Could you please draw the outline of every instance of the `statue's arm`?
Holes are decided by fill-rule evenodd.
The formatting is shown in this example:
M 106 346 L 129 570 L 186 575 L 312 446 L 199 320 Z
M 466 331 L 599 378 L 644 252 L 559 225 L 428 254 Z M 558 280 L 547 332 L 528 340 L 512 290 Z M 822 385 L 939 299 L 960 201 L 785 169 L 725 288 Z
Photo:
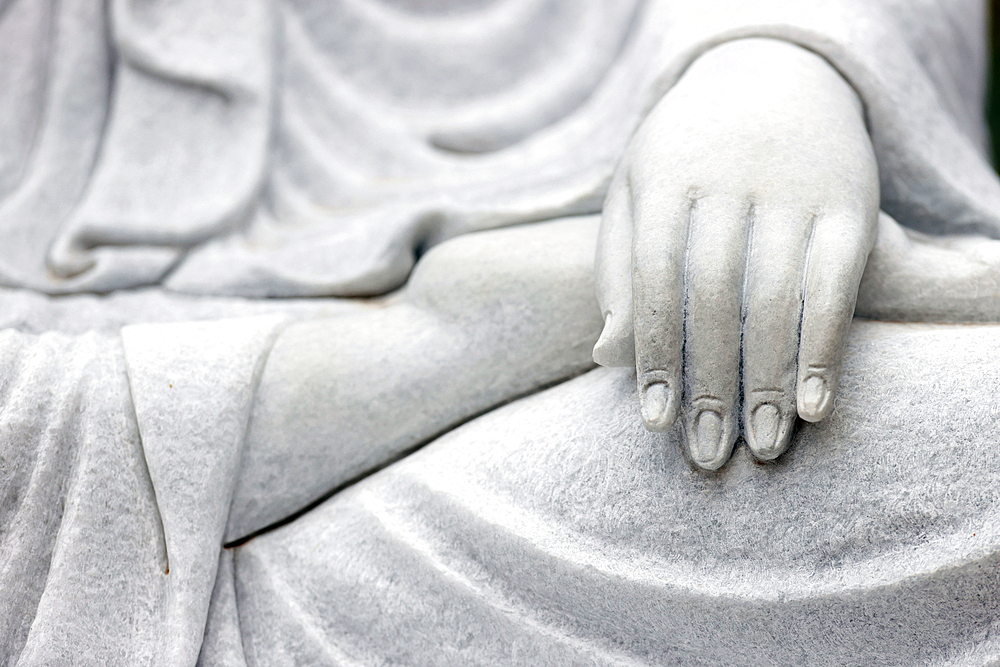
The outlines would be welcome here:
M 594 297 L 593 268 L 597 219 L 590 216 L 466 235 L 436 246 L 419 263 L 407 287 L 384 307 L 353 316 L 296 323 L 283 330 L 268 358 L 256 396 L 226 541 L 236 540 L 290 516 L 335 489 L 406 454 L 438 434 L 490 408 L 591 368 L 591 350 L 600 332 L 601 321 Z
M 905 229 L 884 212 L 880 216 L 877 243 L 870 256 L 859 291 L 856 312 L 859 317 L 882 320 L 952 323 L 1000 322 L 1000 241 L 980 236 L 931 236 Z

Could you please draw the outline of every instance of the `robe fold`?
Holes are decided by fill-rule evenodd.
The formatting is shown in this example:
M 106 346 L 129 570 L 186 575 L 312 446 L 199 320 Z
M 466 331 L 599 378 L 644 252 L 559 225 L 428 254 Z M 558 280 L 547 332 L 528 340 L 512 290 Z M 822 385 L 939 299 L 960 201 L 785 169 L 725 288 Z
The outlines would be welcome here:
M 0 337 L 0 365 L 2 369 L 0 428 L 5 434 L 0 451 L 3 498 L 0 507 L 0 593 L 6 613 L 0 615 L 0 647 L 5 665 L 193 665 L 199 655 L 256 379 L 283 318 L 268 316 L 202 323 L 128 326 L 121 337 L 93 333 L 74 337 L 52 332 L 36 336 L 6 329 Z
M 998 660 L 996 442 L 997 345 L 991 329 L 864 325 L 851 341 L 838 412 L 822 427 L 806 426 L 783 462 L 759 468 L 742 452 L 714 478 L 688 468 L 675 436 L 643 432 L 628 372 L 600 371 L 485 416 L 345 492 L 287 526 L 226 552 L 221 547 L 256 380 L 284 316 L 126 328 L 122 334 L 0 332 L 0 593 L 11 612 L 0 617 L 0 643 L 13 665 L 530 664 L 720 664 L 735 655 L 760 664 L 796 664 L 815 646 L 832 662 L 976 665 Z M 825 57 L 860 94 L 878 158 L 884 210 L 915 230 L 1000 235 L 1000 183 L 989 165 L 981 114 L 985 59 L 984 6 L 971 0 L 861 1 L 475 0 L 450 5 L 432 0 L 277 1 L 5 0 L 0 7 L 0 279 L 15 302 L 23 289 L 58 294 L 160 285 L 164 293 L 251 296 L 375 295 L 401 285 L 425 248 L 465 232 L 599 210 L 610 175 L 636 125 L 701 52 L 732 39 L 769 36 L 795 42 Z
M 856 323 L 848 347 L 838 409 L 827 422 L 802 427 L 790 452 L 778 464 L 757 465 L 742 447 L 722 472 L 709 475 L 687 465 L 677 433 L 651 434 L 638 419 L 634 377 L 629 370 L 600 370 L 488 413 L 334 497 L 293 522 L 228 551 L 221 549 L 255 384 L 284 317 L 269 316 L 200 323 L 127 326 L 122 336 L 3 333 L 0 343 L 4 494 L 0 508 L 0 593 L 11 612 L 0 617 L 6 663 L 17 665 L 186 665 L 575 664 L 810 664 L 858 664 L 857 655 L 881 664 L 984 665 L 1000 658 L 995 629 L 1000 617 L 1000 499 L 995 456 L 999 343 L 994 327 Z
M 719 473 L 704 473 L 685 462 L 678 428 L 668 434 L 649 433 L 641 424 L 632 371 L 602 368 L 484 415 L 338 495 L 298 520 L 233 550 L 231 589 L 220 583 L 204 655 L 216 656 L 231 647 L 220 630 L 236 598 L 242 653 L 203 665 L 587 665 L 994 665 L 1000 658 L 1000 474 L 995 449 L 1000 413 L 997 327 L 914 325 L 856 322 L 848 346 L 837 411 L 821 424 L 801 426 L 788 453 L 777 464 L 758 464 L 743 446 Z
M 699 54 L 724 41 L 756 35 L 793 41 L 826 57 L 856 89 L 863 100 L 880 168 L 884 209 L 903 224 L 930 233 L 973 232 L 1000 237 L 1000 184 L 988 161 L 981 111 L 985 73 L 985 7 L 979 0 L 901 0 L 805 2 L 794 0 L 675 2 L 668 0 L 477 0 L 440 4 L 408 0 L 137 2 L 95 0 L 10 0 L 0 18 L 0 48 L 11 50 L 8 86 L 0 85 L 0 141 L 14 144 L 0 154 L 0 281 L 53 293 L 109 290 L 157 282 L 179 292 L 257 296 L 359 295 L 385 292 L 404 282 L 417 256 L 430 245 L 464 232 L 599 210 L 611 172 L 638 122 Z

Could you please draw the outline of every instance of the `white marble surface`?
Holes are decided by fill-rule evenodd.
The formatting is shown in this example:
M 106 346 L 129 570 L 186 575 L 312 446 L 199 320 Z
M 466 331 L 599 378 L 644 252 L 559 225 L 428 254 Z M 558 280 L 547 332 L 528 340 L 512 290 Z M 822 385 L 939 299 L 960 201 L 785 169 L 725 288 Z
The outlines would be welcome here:
M 289 651 L 314 664 L 831 665 L 986 665 L 1000 659 L 996 628 L 1000 612 L 997 437 L 1000 423 L 1000 329 L 995 326 L 907 325 L 856 321 L 849 336 L 839 399 L 829 419 L 799 429 L 787 454 L 775 463 L 760 464 L 743 445 L 721 471 L 707 474 L 686 459 L 678 428 L 663 434 L 646 432 L 639 421 L 634 373 L 626 369 L 601 369 L 485 415 L 328 501 L 305 517 L 236 549 L 234 575 L 248 665 L 292 664 L 277 656 Z
M 597 258 L 598 298 L 607 322 L 594 356 L 604 366 L 636 366 L 644 424 L 651 430 L 669 430 L 680 414 L 689 452 L 702 468 L 715 469 L 724 464 L 741 432 L 759 459 L 774 459 L 786 449 L 797 416 L 812 423 L 829 415 L 837 389 L 841 354 L 867 257 L 875 242 L 879 203 L 878 167 L 859 98 L 848 83 L 826 60 L 800 47 L 779 40 L 746 39 L 719 46 L 698 59 L 646 117 L 622 158 L 605 205 Z
M 986 42 L 980 1 L 560 0 L 276 0 L 0 0 L 0 519 L 0 658 L 13 665 L 530 664 L 991 664 L 1000 660 L 994 627 L 1000 617 L 997 503 L 998 327 L 851 323 L 851 311 L 878 319 L 1000 321 L 1000 231 L 1000 182 L 988 162 L 981 114 Z M 321 503 L 292 522 L 231 549 L 222 548 Z M 593 369 L 594 360 L 628 369 Z
M 600 210 L 615 165 L 643 116 L 699 56 L 716 45 L 747 37 L 772 37 L 803 46 L 827 59 L 860 94 L 879 165 L 883 208 L 905 225 L 927 232 L 976 232 L 995 235 L 1000 227 L 1000 189 L 986 156 L 982 108 L 986 46 L 981 0 L 926 2 L 836 0 L 832 2 L 709 0 L 692 4 L 673 0 L 505 0 L 423 4 L 400 0 L 358 0 L 332 4 L 315 0 L 232 0 L 192 1 L 8 0 L 0 24 L 0 201 L 0 284 L 54 293 L 113 290 L 162 283 L 175 291 L 212 295 L 266 296 L 371 295 L 402 285 L 422 249 L 468 231 Z
M 271 351 L 257 393 L 225 540 L 237 540 L 299 511 L 339 485 L 402 456 L 441 433 L 482 412 L 594 367 L 591 353 L 602 323 L 594 297 L 593 261 L 598 217 L 587 216 L 468 235 L 433 248 L 422 260 L 406 288 L 385 307 L 356 316 L 289 324 Z

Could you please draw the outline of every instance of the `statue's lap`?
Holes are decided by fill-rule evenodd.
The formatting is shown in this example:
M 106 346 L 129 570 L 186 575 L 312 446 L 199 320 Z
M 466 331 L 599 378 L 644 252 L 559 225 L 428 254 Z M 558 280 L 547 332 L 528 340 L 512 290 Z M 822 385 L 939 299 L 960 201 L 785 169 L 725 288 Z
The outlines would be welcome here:
M 829 421 L 800 427 L 791 451 L 776 463 L 757 464 L 742 446 L 719 474 L 698 473 L 683 458 L 677 435 L 646 433 L 637 414 L 633 373 L 602 369 L 485 415 L 327 502 L 309 514 L 236 550 L 235 567 L 243 637 L 253 637 L 249 651 L 269 654 L 293 642 L 300 657 L 361 662 L 559 664 L 697 661 L 778 664 L 813 662 L 853 663 L 863 649 L 866 664 L 922 664 L 1000 654 L 988 630 L 1000 611 L 1000 523 L 997 519 L 1000 473 L 996 450 L 1000 419 L 1000 328 L 987 326 L 900 325 L 857 321 L 852 333 L 837 408 Z

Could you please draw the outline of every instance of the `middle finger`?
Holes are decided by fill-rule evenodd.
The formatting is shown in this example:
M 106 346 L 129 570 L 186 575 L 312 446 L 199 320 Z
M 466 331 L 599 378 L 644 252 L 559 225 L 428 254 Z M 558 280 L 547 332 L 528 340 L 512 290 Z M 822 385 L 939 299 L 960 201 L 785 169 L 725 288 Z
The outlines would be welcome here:
M 741 294 L 749 224 L 753 214 L 751 203 L 745 199 L 709 194 L 697 200 L 692 212 L 685 273 L 684 364 L 685 389 L 683 405 L 685 438 L 689 453 L 697 466 L 710 470 L 719 469 L 729 457 L 739 432 L 737 413 L 741 340 Z

